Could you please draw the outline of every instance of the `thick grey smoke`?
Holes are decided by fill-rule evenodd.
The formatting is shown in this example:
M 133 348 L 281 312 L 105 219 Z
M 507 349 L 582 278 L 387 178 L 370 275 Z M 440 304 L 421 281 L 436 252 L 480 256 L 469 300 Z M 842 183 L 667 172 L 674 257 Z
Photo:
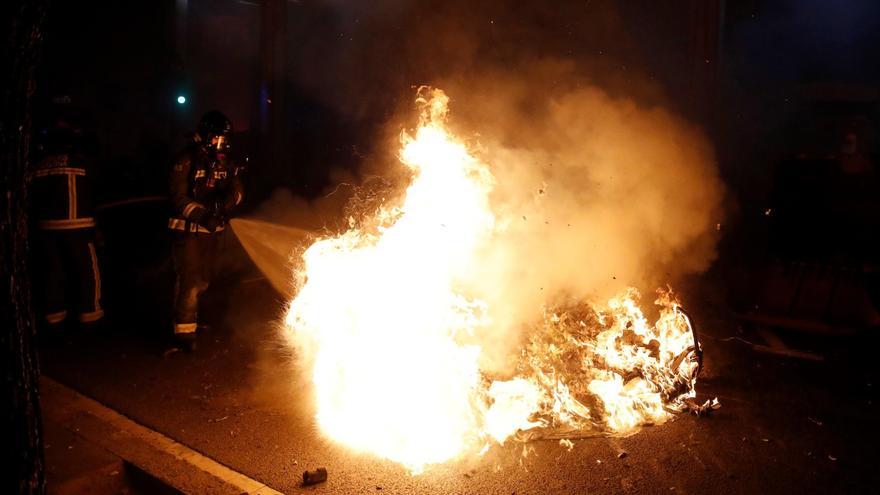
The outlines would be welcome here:
M 489 303 L 499 333 L 491 338 L 516 345 L 511 333 L 539 317 L 544 302 L 553 304 L 572 299 L 600 302 L 630 285 L 649 291 L 688 275 L 706 270 L 714 258 L 724 192 L 710 144 L 699 129 L 661 107 L 642 106 L 629 99 L 612 97 L 580 78 L 568 63 L 544 62 L 525 72 L 494 71 L 445 85 L 452 99 L 450 124 L 461 137 L 470 137 L 481 158 L 490 165 L 497 182 L 492 198 L 501 226 L 480 257 L 481 265 L 466 283 Z M 484 348 L 500 349 L 506 346 L 490 345 Z

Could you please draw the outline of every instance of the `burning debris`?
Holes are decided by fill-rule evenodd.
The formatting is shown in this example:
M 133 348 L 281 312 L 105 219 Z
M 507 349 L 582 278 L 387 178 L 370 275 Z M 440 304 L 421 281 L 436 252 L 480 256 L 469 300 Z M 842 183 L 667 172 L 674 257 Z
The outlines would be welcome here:
M 286 319 L 287 335 L 311 373 L 315 389 L 318 425 L 325 434 L 342 444 L 401 463 L 416 474 L 431 464 L 444 462 L 467 453 L 481 453 L 510 439 L 553 438 L 563 440 L 601 434 L 629 434 L 642 425 L 659 424 L 692 406 L 702 353 L 690 320 L 669 288 L 658 292 L 659 319 L 650 325 L 638 305 L 639 294 L 632 288 L 600 306 L 583 301 L 552 307 L 549 301 L 534 301 L 545 307 L 543 320 L 532 323 L 513 374 L 500 377 L 480 366 L 487 345 L 484 336 L 496 328 L 505 308 L 492 307 L 468 281 L 481 270 L 485 256 L 504 256 L 493 248 L 493 240 L 516 213 L 494 211 L 489 200 L 496 180 L 488 167 L 446 128 L 448 97 L 441 91 L 421 87 L 417 101 L 422 113 L 417 131 L 401 135 L 400 161 L 411 170 L 413 179 L 402 199 L 381 204 L 342 234 L 318 240 L 303 253 L 296 295 L 291 302 Z
M 707 400 L 701 404 L 692 399 L 687 399 L 685 402 L 686 410 L 698 416 L 706 416 L 710 415 L 712 411 L 720 409 L 721 405 L 717 398 Z
M 613 300 L 603 309 L 580 306 L 559 309 L 546 315 L 543 324 L 532 333 L 517 370 L 519 376 L 528 377 L 528 386 L 539 388 L 543 402 L 532 414 L 534 430 L 521 432 L 520 438 L 534 439 L 563 432 L 568 436 L 587 436 L 597 433 L 626 434 L 643 425 L 660 424 L 669 419 L 672 414 L 692 409 L 690 403 L 695 396 L 694 388 L 701 363 L 701 351 L 689 318 L 681 308 L 670 290 L 660 290 L 656 304 L 661 307 L 659 320 L 650 326 L 638 306 L 638 293 L 631 289 Z

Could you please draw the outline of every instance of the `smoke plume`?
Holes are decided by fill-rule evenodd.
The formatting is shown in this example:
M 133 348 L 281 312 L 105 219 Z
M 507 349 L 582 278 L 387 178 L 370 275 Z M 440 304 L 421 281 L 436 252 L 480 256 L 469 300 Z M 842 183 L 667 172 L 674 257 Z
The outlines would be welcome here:
M 643 106 L 625 98 L 613 97 L 578 76 L 570 63 L 554 61 L 533 64 L 530 72 L 494 71 L 441 84 L 452 97 L 450 123 L 460 136 L 470 137 L 481 158 L 489 164 L 496 181 L 492 199 L 499 221 L 497 231 L 465 284 L 496 309 L 493 315 L 497 332 L 487 349 L 502 349 L 516 344 L 516 330 L 539 317 L 543 303 L 558 304 L 573 300 L 602 302 L 629 285 L 648 291 L 668 283 L 674 284 L 681 276 L 705 271 L 714 258 L 723 193 L 711 145 L 699 129 L 659 106 Z

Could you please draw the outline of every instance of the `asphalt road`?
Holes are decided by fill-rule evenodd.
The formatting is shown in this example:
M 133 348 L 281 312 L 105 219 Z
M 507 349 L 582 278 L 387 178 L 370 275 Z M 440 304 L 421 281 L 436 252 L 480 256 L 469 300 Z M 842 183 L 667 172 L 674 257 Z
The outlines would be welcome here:
M 480 457 L 434 467 L 415 477 L 398 465 L 344 449 L 322 438 L 314 425 L 308 394 L 290 363 L 292 358 L 278 340 L 275 326 L 284 302 L 264 284 L 256 281 L 228 290 L 214 300 L 216 326 L 201 339 L 197 353 L 165 356 L 159 328 L 145 319 L 125 320 L 119 311 L 111 328 L 97 336 L 79 335 L 46 344 L 43 350 L 43 372 L 118 411 L 284 493 L 450 493 L 473 494 L 612 493 L 873 493 L 880 482 L 880 438 L 876 400 L 875 338 L 808 338 L 783 334 L 785 340 L 825 356 L 821 363 L 754 352 L 743 340 L 760 339 L 703 301 L 689 307 L 705 334 L 706 369 L 698 388 L 701 397 L 718 397 L 723 407 L 707 419 L 684 415 L 665 425 L 646 428 L 631 437 L 578 439 L 570 451 L 555 441 L 511 442 Z M 327 482 L 313 487 L 300 487 L 302 471 L 324 465 L 330 474 Z

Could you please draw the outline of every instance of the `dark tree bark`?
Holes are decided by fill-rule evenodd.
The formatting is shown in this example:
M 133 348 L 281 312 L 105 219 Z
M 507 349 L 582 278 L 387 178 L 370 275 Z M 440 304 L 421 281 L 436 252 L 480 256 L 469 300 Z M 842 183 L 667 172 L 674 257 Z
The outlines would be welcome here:
M 3 396 L 2 447 L 9 450 L 5 457 L 4 478 L 0 493 L 45 494 L 45 483 L 41 419 L 38 388 L 39 370 L 34 342 L 34 323 L 27 263 L 28 237 L 26 206 L 26 178 L 28 170 L 31 129 L 31 98 L 35 88 L 34 73 L 42 42 L 42 31 L 46 8 L 46 1 L 9 0 L 2 2 L 2 23 L 7 35 L 0 59 L 2 83 L 0 98 L 0 193 L 0 307 L 0 360 L 3 371 Z

